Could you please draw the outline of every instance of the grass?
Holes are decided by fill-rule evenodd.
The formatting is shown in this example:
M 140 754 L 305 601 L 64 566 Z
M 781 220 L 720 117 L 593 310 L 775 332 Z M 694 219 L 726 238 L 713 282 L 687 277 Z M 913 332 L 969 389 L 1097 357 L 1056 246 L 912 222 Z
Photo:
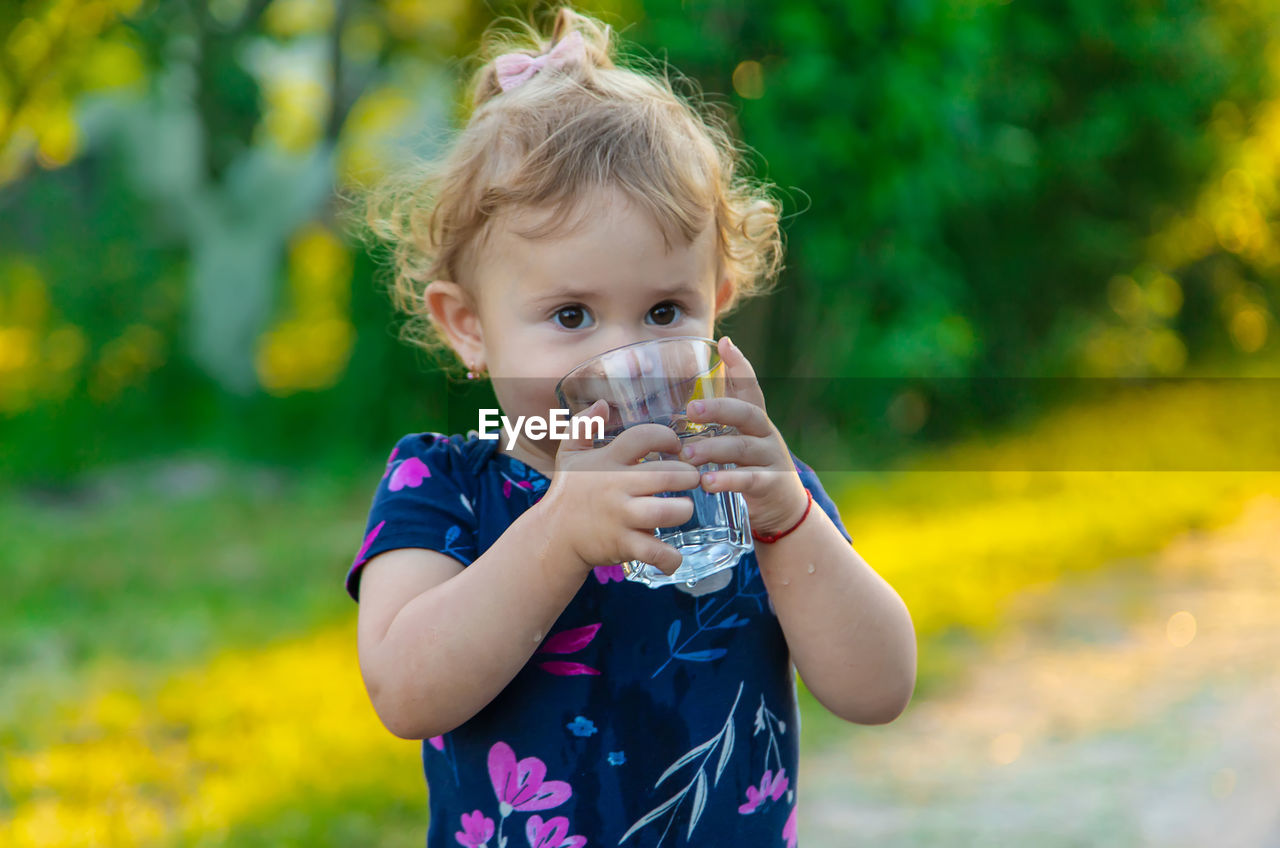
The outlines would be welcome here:
M 13 715 L 20 689 L 30 696 L 58 681 L 75 680 L 100 662 L 126 658 L 134 668 L 169 667 L 193 662 L 226 648 L 255 645 L 283 634 L 303 632 L 352 611 L 353 604 L 335 589 L 334 576 L 355 539 L 362 535 L 367 499 L 311 480 L 293 482 L 265 492 L 246 482 L 221 485 L 204 495 L 178 497 L 163 491 L 132 491 L 108 502 L 33 506 L 14 492 L 0 497 L 0 537 L 6 540 L 5 592 L 0 598 L 0 664 L 22 676 L 34 675 L 40 687 L 15 687 L 10 678 L 0 697 L 0 718 Z
M 426 816 L 417 746 L 389 736 L 373 716 L 359 680 L 353 645 L 354 608 L 341 589 L 341 577 L 361 537 L 374 479 L 367 474 L 265 474 L 260 470 L 215 465 L 224 472 L 207 490 L 192 493 L 172 476 L 141 468 L 115 496 L 99 502 L 36 503 L 16 492 L 0 494 L 0 539 L 5 539 L 5 593 L 0 598 L 0 662 L 6 671 L 0 715 L 0 845 L 420 845 Z M 916 459 L 912 467 L 883 474 L 823 474 L 861 554 L 905 597 L 922 643 L 919 698 L 948 683 L 966 651 L 997 632 L 1016 597 L 1159 548 L 1179 531 L 1223 522 L 1257 492 L 1280 490 L 1275 472 L 1028 471 L 1024 468 L 1089 468 L 1089 458 L 1157 432 L 1164 452 L 1183 449 L 1211 464 L 1245 455 L 1259 468 L 1280 468 L 1280 448 L 1262 426 L 1256 436 L 1205 426 L 1205 411 L 1240 401 L 1192 386 L 1168 386 L 1159 391 L 1070 410 L 989 444 L 967 444 Z M 810 750 L 851 729 L 804 696 L 803 742 Z

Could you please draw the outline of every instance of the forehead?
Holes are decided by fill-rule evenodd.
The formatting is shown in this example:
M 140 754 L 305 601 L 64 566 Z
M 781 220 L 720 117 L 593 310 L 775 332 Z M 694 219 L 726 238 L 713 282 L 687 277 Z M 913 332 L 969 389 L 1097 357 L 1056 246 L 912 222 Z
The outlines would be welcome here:
M 495 219 L 474 264 L 477 280 L 483 287 L 493 284 L 531 294 L 551 286 L 562 286 L 568 282 L 587 287 L 622 280 L 632 283 L 624 288 L 648 289 L 648 282 L 666 287 L 676 281 L 691 284 L 714 282 L 719 264 L 718 241 L 710 213 L 706 225 L 691 243 L 665 230 L 652 213 L 616 189 L 601 189 L 566 210 L 554 208 L 514 209 L 505 211 Z

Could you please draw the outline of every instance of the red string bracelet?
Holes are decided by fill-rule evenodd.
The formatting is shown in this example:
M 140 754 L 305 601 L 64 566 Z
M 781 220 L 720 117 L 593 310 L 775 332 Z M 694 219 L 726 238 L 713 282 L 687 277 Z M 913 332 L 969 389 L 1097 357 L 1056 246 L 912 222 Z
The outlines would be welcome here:
M 767 534 L 761 534 L 752 529 L 752 536 L 758 542 L 767 544 L 776 542 L 794 531 L 802 524 L 809 513 L 813 503 L 813 497 L 812 492 L 806 489 L 807 499 L 806 507 L 801 517 L 788 529 L 777 533 Z

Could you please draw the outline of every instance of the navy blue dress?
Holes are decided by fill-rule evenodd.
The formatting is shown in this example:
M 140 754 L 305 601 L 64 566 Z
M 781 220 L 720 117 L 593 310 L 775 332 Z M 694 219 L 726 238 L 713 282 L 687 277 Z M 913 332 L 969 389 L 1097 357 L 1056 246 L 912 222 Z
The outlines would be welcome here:
M 429 792 L 428 848 L 463 845 L 469 848 L 580 848 L 584 845 L 678 846 L 705 845 L 795 846 L 798 727 L 795 682 L 787 647 L 752 552 L 740 559 L 727 586 L 698 596 L 674 587 L 653 589 L 623 579 L 621 565 L 595 567 L 529 662 L 488 706 L 454 731 L 423 742 L 423 761 Z M 497 449 L 497 441 L 426 433 L 406 436 L 394 447 L 373 500 L 365 540 L 347 577 L 347 590 L 357 601 L 362 564 L 379 553 L 407 546 L 444 552 L 466 566 L 484 553 L 517 517 L 546 491 L 548 478 Z M 812 469 L 796 461 L 803 483 L 848 540 L 848 534 Z

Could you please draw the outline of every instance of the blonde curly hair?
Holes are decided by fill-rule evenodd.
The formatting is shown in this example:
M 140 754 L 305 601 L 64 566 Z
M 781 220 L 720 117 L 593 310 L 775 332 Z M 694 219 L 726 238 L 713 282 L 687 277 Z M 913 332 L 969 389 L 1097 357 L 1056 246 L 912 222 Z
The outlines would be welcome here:
M 383 182 L 367 196 L 365 217 L 372 234 L 389 246 L 392 258 L 391 299 L 407 317 L 402 338 L 430 352 L 448 348 L 433 324 L 422 295 L 431 280 L 452 280 L 468 291 L 472 264 L 500 213 L 507 208 L 549 208 L 548 225 L 521 234 L 531 239 L 552 236 L 573 219 L 580 202 L 598 188 L 615 188 L 655 218 L 669 245 L 679 238 L 688 245 L 713 221 L 719 239 L 718 279 L 728 279 L 732 289 L 719 314 L 771 287 L 782 265 L 782 242 L 777 204 L 769 194 L 772 187 L 739 174 L 744 152 L 733 142 L 726 123 L 700 100 L 677 95 L 667 74 L 616 66 L 614 34 L 609 26 L 564 6 L 556 10 L 550 39 L 543 39 L 531 24 L 500 18 L 485 34 L 479 56 L 482 63 L 469 82 L 471 116 L 439 159 L 420 163 Z M 538 72 L 529 82 L 503 92 L 493 59 L 509 51 L 541 56 L 574 30 L 583 36 L 587 61 Z M 514 32 L 501 29 L 502 23 L 515 24 Z

